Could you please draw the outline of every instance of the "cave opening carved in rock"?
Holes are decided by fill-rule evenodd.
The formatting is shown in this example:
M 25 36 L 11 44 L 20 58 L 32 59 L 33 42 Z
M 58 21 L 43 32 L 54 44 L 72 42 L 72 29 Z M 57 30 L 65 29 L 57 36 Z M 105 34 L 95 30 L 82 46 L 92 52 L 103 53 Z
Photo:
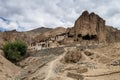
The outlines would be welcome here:
M 92 35 L 86 34 L 88 35 L 82 36 L 83 41 L 84 40 L 96 40 L 97 39 L 97 35 Z

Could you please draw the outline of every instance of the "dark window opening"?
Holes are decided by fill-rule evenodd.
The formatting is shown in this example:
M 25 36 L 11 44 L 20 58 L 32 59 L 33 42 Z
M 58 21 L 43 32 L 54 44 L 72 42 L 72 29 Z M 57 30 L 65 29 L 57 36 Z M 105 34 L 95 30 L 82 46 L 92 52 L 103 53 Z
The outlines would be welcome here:
M 45 47 L 45 44 L 42 44 L 42 47 Z
M 97 38 L 97 36 L 95 35 L 90 35 L 86 34 L 88 35 L 82 36 L 83 41 L 84 40 L 96 40 Z
M 82 37 L 82 35 L 80 34 L 78 34 L 78 37 Z
M 58 41 L 59 44 L 62 45 L 62 41 Z
M 70 34 L 70 33 L 68 33 L 68 37 L 73 38 L 75 36 Z
M 69 35 L 67 36 L 73 38 L 75 36 L 73 35 Z

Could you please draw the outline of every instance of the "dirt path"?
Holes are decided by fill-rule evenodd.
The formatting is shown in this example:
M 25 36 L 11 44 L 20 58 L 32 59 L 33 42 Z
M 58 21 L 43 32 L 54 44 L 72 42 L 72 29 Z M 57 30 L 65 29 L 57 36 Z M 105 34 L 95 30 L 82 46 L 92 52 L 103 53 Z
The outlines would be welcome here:
M 57 65 L 63 57 L 64 57 L 65 53 L 57 57 L 56 58 L 56 59 L 49 63 L 51 64 L 47 66 L 49 66 L 48 69 L 48 73 L 45 79 L 43 80 L 49 80 L 49 78 L 55 77 L 57 75 L 55 71 L 53 70 L 55 70 Z

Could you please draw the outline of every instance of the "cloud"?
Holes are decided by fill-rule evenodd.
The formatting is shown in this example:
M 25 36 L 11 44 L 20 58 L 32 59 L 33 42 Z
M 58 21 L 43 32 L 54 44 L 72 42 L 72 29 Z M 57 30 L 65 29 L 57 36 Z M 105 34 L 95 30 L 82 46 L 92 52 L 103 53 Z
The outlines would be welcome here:
M 5 30 L 9 30 L 18 29 L 19 27 L 20 26 L 16 23 L 18 22 L 11 21 L 2 17 L 0 17 L 0 28 Z
M 35 28 L 43 26 L 48 27 L 56 27 L 60 26 L 69 27 L 73 26 L 76 19 L 81 15 L 82 11 L 87 10 L 90 12 L 94 12 L 101 16 L 102 17 L 106 20 L 106 24 L 109 25 L 116 27 L 120 27 L 120 5 L 119 7 L 120 1 L 118 0 L 114 0 L 110 1 L 106 0 L 68 0 L 70 1 L 66 0 L 0 0 L 0 17 L 3 17 L 8 19 L 9 21 L 10 19 L 10 24 L 8 24 L 4 21 L 0 20 L 0 28 L 4 28 L 8 30 L 11 29 L 16 29 L 20 31 L 26 30 L 30 30 Z

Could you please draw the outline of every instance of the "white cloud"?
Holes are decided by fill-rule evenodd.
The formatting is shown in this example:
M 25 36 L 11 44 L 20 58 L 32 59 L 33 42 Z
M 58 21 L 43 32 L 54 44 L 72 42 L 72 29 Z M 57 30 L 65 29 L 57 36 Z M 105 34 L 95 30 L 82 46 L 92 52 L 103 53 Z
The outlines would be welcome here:
M 5 29 L 6 30 L 10 30 L 17 29 L 19 27 L 17 23 L 16 22 L 12 22 L 12 21 L 8 23 L 7 23 L 4 21 L 0 19 L 0 27 Z
M 98 14 L 106 20 L 107 25 L 110 25 L 116 27 L 120 27 L 120 7 L 120 1 L 118 0 L 114 0 L 110 1 L 106 0 L 0 0 L 0 17 L 4 17 L 9 19 L 13 22 L 9 24 L 10 25 L 4 23 L 0 21 L 0 27 L 2 26 L 3 28 L 8 29 L 26 30 L 28 30 L 43 26 L 48 27 L 52 27 L 63 26 L 68 27 L 73 26 L 76 19 L 81 15 L 82 11 L 87 10 L 91 12 L 93 12 L 93 11 Z

